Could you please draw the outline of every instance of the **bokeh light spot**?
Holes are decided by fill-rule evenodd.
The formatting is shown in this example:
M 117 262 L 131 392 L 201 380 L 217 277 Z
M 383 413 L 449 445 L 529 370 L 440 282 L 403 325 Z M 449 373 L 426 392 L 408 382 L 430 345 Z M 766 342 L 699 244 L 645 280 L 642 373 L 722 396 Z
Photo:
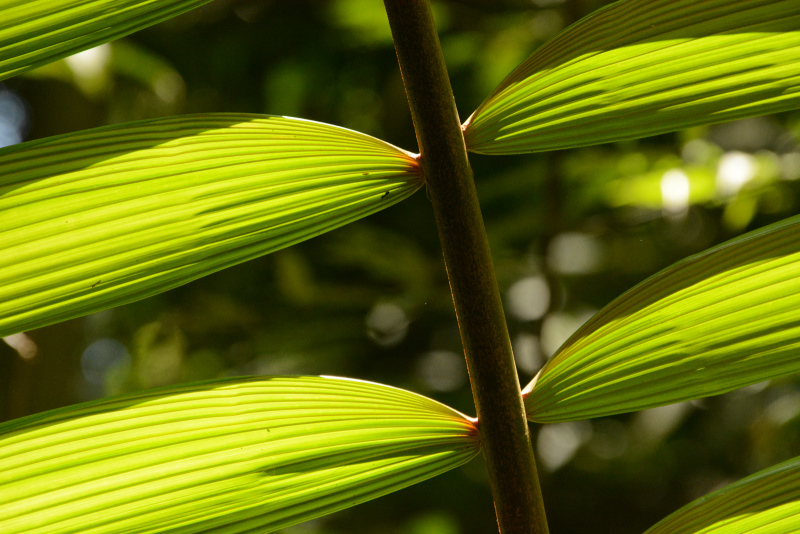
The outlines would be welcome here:
M 717 169 L 717 175 L 716 180 L 718 192 L 724 196 L 730 196 L 735 194 L 748 182 L 756 175 L 757 169 L 757 164 L 755 160 L 751 155 L 741 152 L 732 151 L 725 154 L 720 158 Z
M 546 469 L 552 472 L 567 464 L 574 456 L 578 449 L 591 437 L 592 431 L 591 424 L 587 421 L 575 421 L 542 426 L 537 439 L 537 445 L 538 457 Z
M 432 390 L 444 392 L 456 390 L 465 384 L 467 380 L 467 376 L 466 365 L 464 359 L 455 353 L 447 351 L 432 351 L 423 356 L 418 365 L 418 373 L 427 387 Z
M 112 370 L 130 366 L 131 360 L 129 353 L 125 345 L 117 340 L 110 338 L 102 338 L 91 343 L 84 351 L 81 357 L 81 366 L 83 375 L 86 380 L 92 384 L 97 385 L 103 385 L 108 374 Z
M 530 276 L 517 281 L 508 289 L 508 301 L 509 311 L 516 317 L 521 320 L 526 321 L 537 320 L 544 316 L 549 308 L 550 302 L 550 292 L 549 287 L 545 278 L 541 276 Z

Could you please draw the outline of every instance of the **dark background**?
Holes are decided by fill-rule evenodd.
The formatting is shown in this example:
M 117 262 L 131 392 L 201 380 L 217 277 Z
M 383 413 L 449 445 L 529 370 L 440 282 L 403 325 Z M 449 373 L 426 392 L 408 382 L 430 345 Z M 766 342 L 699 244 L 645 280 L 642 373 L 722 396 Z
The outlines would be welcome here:
M 453 308 L 428 198 L 421 192 L 397 206 L 316 239 L 227 270 L 150 299 L 14 337 L 0 347 L 0 418 L 8 419 L 111 394 L 219 376 L 254 374 L 321 374 L 357 377 L 411 389 L 474 415 Z M 795 112 L 663 135 L 642 140 L 552 153 L 507 157 L 471 156 L 522 382 L 527 383 L 550 354 L 583 321 L 626 289 L 680 258 L 800 211 L 800 113 Z M 379 0 L 221 0 L 78 57 L 53 64 L 0 85 L 0 145 L 129 120 L 198 112 L 252 112 L 303 117 L 356 129 L 414 151 L 416 142 L 382 4 Z M 800 443 L 800 387 L 788 377 L 716 397 L 630 415 L 532 428 L 551 533 L 637 533 L 704 493 L 797 454 Z M 599 0 L 472 1 L 435 3 L 435 12 L 459 110 L 464 120 L 513 67 L 561 29 L 606 3 Z M 310 534 L 358 533 L 459 534 L 496 532 L 493 507 L 481 458 L 445 475 L 391 495 L 285 531 Z M 688 203 L 680 191 L 689 184 Z

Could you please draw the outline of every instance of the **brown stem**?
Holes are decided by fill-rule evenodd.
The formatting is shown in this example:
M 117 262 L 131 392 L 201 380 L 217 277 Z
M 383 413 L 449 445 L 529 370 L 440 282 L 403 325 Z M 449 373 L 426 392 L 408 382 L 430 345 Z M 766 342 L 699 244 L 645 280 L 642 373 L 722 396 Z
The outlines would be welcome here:
M 429 0 L 384 0 L 387 11 L 420 149 L 420 161 L 434 211 L 465 353 L 500 531 L 505 534 L 548 534 L 539 483 L 514 360 L 487 239 L 458 116 L 430 6 Z

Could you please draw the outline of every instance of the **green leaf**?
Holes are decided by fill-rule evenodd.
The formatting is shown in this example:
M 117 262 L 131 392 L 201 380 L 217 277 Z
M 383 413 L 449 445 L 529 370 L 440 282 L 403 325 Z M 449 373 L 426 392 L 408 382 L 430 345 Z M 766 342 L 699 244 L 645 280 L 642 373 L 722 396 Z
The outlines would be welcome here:
M 489 154 L 510 154 L 568 148 L 649 136 L 693 126 L 714 123 L 787 110 L 800 107 L 800 2 L 793 0 L 623 0 L 599 10 L 575 24 L 541 48 L 515 70 L 476 111 L 464 126 L 468 150 Z
M 591 418 L 643 409 L 721 393 L 800 370 L 800 217 L 794 217 L 730 241 L 675 264 L 643 282 L 614 301 L 589 320 L 563 345 L 524 391 L 528 419 L 541 422 L 554 422 Z
M 336 511 L 406 487 L 461 465 L 480 452 L 477 428 L 463 415 L 428 398 L 386 386 L 354 380 L 319 377 L 260 377 L 222 380 L 158 389 L 64 408 L 0 424 L 0 531 L 6 534 L 197 532 L 266 532 Z
M 279 117 L 234 114 L 185 116 L 111 126 L 13 146 L 0 151 L 0 337 L 148 297 L 216 271 L 315 236 L 382 209 L 408 197 L 422 185 L 417 163 L 410 154 L 364 134 L 309 121 Z
M 129 34 L 207 3 L 211 0 L 0 0 L 0 80 Z
M 746 534 L 750 533 L 767 534 L 792 534 L 800 531 L 800 458 L 795 458 L 786 462 L 769 468 L 705 496 L 689 504 L 666 518 L 647 531 L 646 534 Z

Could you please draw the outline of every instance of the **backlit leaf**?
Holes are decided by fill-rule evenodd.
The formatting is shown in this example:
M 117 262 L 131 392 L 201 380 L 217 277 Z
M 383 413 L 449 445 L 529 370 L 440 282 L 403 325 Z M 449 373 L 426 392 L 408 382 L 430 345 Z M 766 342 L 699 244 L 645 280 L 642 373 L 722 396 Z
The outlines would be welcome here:
M 795 217 L 730 241 L 675 264 L 638 285 L 614 301 L 589 320 L 564 344 L 526 389 L 525 402 L 528 418 L 539 422 L 555 422 L 590 418 L 643 409 L 717 394 L 800 370 L 800 217 Z
M 791 0 L 621 0 L 586 17 L 537 50 L 504 81 L 467 122 L 465 137 L 470 151 L 491 154 L 509 154 L 567 148 L 648 136 L 689 127 L 782 111 L 800 107 L 800 1 Z
M 645 534 L 792 534 L 800 531 L 800 457 L 788 461 L 755 474 L 703 497 L 680 509 L 648 530 Z
M 129 34 L 210 2 L 207 0 L 0 0 L 0 80 L 27 70 L 59 59 Z
M 0 532 L 7 534 L 123 533 L 267 532 L 358 504 L 426 479 L 465 463 L 477 454 L 480 447 L 475 425 L 462 415 L 430 399 L 403 390 L 355 380 L 318 377 L 257 377 L 221 380 L 146 391 L 55 410 L 0 424 Z
M 308 121 L 278 117 L 233 114 L 185 116 L 112 126 L 22 144 L 0 150 L 0 337 L 148 297 L 224 268 L 310 238 L 377 211 L 406 198 L 421 186 L 417 163 L 408 153 L 364 134 Z

